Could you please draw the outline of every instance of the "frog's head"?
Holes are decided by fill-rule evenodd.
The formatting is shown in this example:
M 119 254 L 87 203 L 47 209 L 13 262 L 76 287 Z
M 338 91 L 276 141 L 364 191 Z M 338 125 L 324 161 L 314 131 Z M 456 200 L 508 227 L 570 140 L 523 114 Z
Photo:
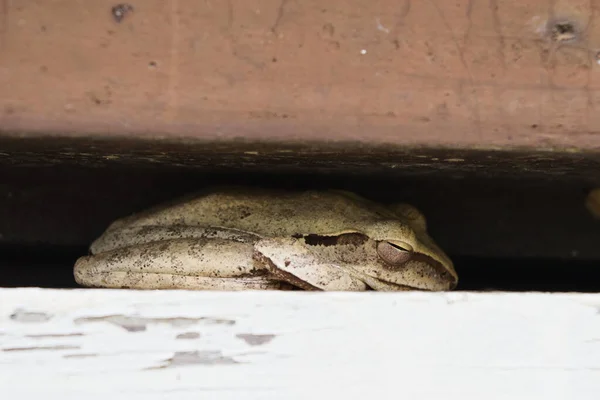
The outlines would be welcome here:
M 431 290 L 450 290 L 456 287 L 458 280 L 458 276 L 450 259 L 429 236 L 425 228 L 425 221 L 422 217 L 418 220 L 401 220 L 395 219 L 375 221 L 364 228 L 363 233 L 373 241 L 377 256 L 377 262 L 364 270 L 362 272 L 380 281 L 416 289 Z

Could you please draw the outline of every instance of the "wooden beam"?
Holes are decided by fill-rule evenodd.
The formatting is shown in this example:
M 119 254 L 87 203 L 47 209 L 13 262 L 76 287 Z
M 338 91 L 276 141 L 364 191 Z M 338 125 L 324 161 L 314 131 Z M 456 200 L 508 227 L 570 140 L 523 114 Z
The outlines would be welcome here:
M 286 0 L 228 1 L 148 1 L 115 11 L 113 1 L 32 3 L 3 1 L 0 10 L 0 124 L 3 135 L 52 135 L 191 138 L 199 140 L 229 141 L 234 139 L 278 141 L 348 141 L 370 144 L 513 148 L 571 148 L 591 151 L 600 149 L 599 75 L 600 21 L 595 2 L 575 0 L 490 1 L 442 1 L 344 0 L 291 2 Z

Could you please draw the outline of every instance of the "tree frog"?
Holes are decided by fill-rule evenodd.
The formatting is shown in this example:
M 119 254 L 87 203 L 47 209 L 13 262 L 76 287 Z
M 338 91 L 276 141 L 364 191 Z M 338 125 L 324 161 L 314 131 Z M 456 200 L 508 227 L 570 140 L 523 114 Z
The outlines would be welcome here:
M 412 290 L 442 291 L 456 288 L 458 277 L 452 262 L 428 235 L 424 216 L 414 207 L 407 204 L 384 206 L 350 192 L 333 190 L 323 191 L 299 191 L 230 187 L 194 195 L 117 220 L 90 246 L 90 255 L 79 258 L 74 267 L 75 280 L 83 286 L 133 289 L 254 290 L 393 291 Z

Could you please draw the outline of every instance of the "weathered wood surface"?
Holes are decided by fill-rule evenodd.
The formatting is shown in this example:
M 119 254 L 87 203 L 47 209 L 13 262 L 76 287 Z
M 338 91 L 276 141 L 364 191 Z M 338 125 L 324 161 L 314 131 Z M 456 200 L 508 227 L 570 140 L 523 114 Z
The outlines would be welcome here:
M 10 399 L 144 399 L 296 399 L 315 398 L 382 399 L 561 399 L 597 399 L 600 392 L 600 295 L 525 293 L 409 293 L 327 294 L 246 292 L 242 293 L 158 292 L 79 290 L 0 289 L 0 397 Z
M 74 2 L 20 1 L 0 1 L 0 119 L 2 132 L 7 135 L 60 134 L 96 136 L 191 138 L 224 141 L 242 137 L 247 140 L 352 141 L 364 144 L 435 145 L 500 147 L 600 149 L 599 75 L 600 23 L 597 2 L 586 0 L 411 1 L 373 0 L 289 1 L 285 0 L 217 1 L 174 0 L 137 2 L 122 18 L 114 13 L 115 1 Z

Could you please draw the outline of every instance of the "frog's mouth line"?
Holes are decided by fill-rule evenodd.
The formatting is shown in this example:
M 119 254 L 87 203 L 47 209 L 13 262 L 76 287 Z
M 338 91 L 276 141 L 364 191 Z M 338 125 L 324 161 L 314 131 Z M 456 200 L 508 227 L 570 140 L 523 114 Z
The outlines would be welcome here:
M 294 275 L 277 267 L 269 257 L 257 252 L 253 255 L 256 261 L 266 266 L 270 275 L 275 279 L 280 280 L 307 291 L 323 291 L 323 290 L 307 282 L 300 279 Z M 367 275 L 363 273 L 353 270 L 352 273 L 356 278 L 365 283 L 369 291 L 378 291 L 377 287 L 384 287 L 393 288 L 397 291 L 432 291 L 429 289 L 419 288 L 411 286 L 403 285 L 391 282 L 385 281 L 376 277 Z
M 427 291 L 429 290 L 412 287 L 384 281 L 376 278 L 370 277 L 373 280 L 379 281 L 381 285 L 385 285 L 385 286 L 397 288 L 396 292 L 397 291 Z M 371 279 L 367 279 L 365 283 L 366 283 L 370 291 L 381 291 L 371 286 L 376 286 L 367 282 Z
M 425 270 L 431 271 L 426 274 L 436 282 L 448 282 L 447 286 L 440 285 L 435 288 L 426 288 L 401 284 L 385 280 L 374 274 L 370 274 L 359 270 L 352 269 L 353 274 L 359 279 L 366 283 L 372 290 L 382 290 L 375 287 L 382 287 L 399 288 L 396 290 L 426 291 L 453 290 L 457 285 L 457 278 L 446 270 L 441 263 L 430 257 L 421 253 L 415 253 L 407 263 L 414 262 L 420 263 L 425 266 Z M 391 266 L 380 260 L 381 265 L 388 267 L 389 270 L 396 271 L 407 267 L 406 263 L 399 266 Z M 423 279 L 426 276 L 422 275 Z

